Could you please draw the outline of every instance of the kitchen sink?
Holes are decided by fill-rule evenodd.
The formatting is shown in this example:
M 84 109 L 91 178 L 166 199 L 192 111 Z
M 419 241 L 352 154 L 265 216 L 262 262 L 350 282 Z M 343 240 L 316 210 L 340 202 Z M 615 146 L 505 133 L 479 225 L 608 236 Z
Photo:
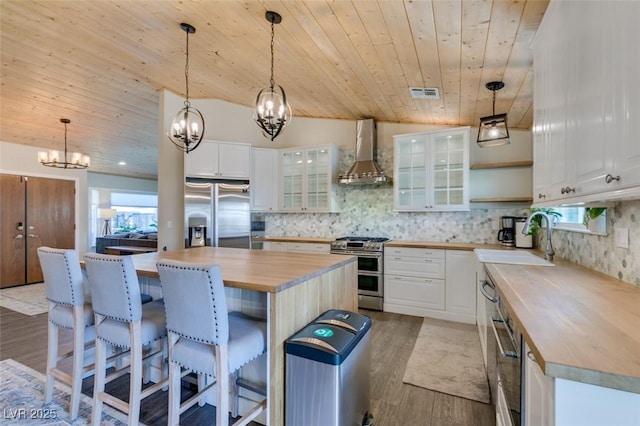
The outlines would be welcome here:
M 540 266 L 555 266 L 554 264 L 542 258 L 527 251 L 513 250 L 474 249 L 474 251 L 480 262 L 485 263 L 517 264 L 521 265 Z

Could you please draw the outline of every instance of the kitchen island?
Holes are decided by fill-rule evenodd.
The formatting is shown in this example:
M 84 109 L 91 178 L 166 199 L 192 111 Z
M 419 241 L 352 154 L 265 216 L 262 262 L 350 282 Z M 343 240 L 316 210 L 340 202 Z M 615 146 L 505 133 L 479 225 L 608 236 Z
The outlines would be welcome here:
M 134 255 L 132 259 L 144 291 L 158 297 L 159 281 L 156 263 L 159 258 L 199 263 L 214 263 L 220 265 L 227 296 L 229 309 L 264 318 L 268 322 L 267 345 L 267 425 L 284 425 L 284 408 L 285 360 L 284 343 L 287 338 L 328 309 L 357 310 L 357 258 L 352 256 L 321 254 L 289 253 L 253 250 L 211 247 L 200 247 L 191 249 Z

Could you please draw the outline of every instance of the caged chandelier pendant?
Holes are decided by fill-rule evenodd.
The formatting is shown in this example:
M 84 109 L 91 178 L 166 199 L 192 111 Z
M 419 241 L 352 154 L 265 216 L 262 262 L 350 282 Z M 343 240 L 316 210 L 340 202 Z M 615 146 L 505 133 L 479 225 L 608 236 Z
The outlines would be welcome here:
M 496 81 L 487 83 L 485 87 L 489 90 L 493 91 L 493 115 L 480 118 L 480 125 L 478 133 L 477 143 L 479 147 L 488 147 L 504 145 L 511 143 L 507 123 L 507 113 L 495 114 L 496 91 L 501 89 L 505 86 L 503 82 Z
M 291 110 L 286 98 L 286 94 L 282 86 L 275 84 L 274 75 L 274 24 L 278 24 L 282 22 L 282 18 L 277 12 L 267 11 L 265 17 L 271 24 L 271 74 L 269 87 L 261 90 L 257 95 L 254 113 L 254 120 L 261 129 L 264 136 L 273 141 L 291 121 Z
M 64 152 L 62 153 L 57 150 L 42 151 L 38 152 L 38 160 L 42 165 L 55 168 L 74 169 L 86 169 L 90 164 L 90 156 L 77 152 L 72 152 L 71 157 L 71 161 L 68 161 L 67 140 L 67 126 L 71 121 L 66 118 L 61 118 L 60 120 L 64 125 L 65 130 L 64 137 Z
M 187 154 L 198 147 L 203 138 L 205 128 L 205 124 L 203 116 L 199 110 L 191 106 L 189 100 L 189 34 L 195 33 L 196 29 L 192 25 L 185 23 L 181 23 L 180 26 L 182 30 L 186 32 L 186 54 L 185 71 L 186 97 L 184 103 L 184 108 L 179 111 L 174 117 L 168 130 L 167 134 L 172 143 L 179 149 Z

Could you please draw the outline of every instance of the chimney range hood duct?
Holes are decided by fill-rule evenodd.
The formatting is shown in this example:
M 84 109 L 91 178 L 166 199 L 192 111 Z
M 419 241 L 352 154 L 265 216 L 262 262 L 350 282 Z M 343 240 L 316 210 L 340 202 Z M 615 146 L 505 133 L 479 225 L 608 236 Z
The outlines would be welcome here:
M 374 119 L 357 120 L 356 131 L 356 155 L 355 162 L 346 174 L 340 175 L 339 183 L 344 184 L 357 185 L 378 184 L 386 184 L 391 182 L 376 162 L 376 141 L 377 137 L 376 132 L 376 125 Z

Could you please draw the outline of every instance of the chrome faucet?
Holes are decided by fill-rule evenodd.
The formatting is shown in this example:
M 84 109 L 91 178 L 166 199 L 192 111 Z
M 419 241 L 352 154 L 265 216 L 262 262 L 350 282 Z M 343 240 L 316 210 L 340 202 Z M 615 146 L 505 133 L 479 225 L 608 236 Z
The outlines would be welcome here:
M 549 215 L 541 211 L 536 211 L 530 216 L 528 218 L 522 231 L 522 233 L 526 235 L 530 232 L 531 221 L 535 216 L 539 215 L 545 218 L 546 222 L 547 230 L 547 237 L 546 246 L 544 254 L 544 258 L 549 261 L 552 261 L 555 253 L 552 244 L 552 238 L 551 240 L 553 225 L 553 218 Z

